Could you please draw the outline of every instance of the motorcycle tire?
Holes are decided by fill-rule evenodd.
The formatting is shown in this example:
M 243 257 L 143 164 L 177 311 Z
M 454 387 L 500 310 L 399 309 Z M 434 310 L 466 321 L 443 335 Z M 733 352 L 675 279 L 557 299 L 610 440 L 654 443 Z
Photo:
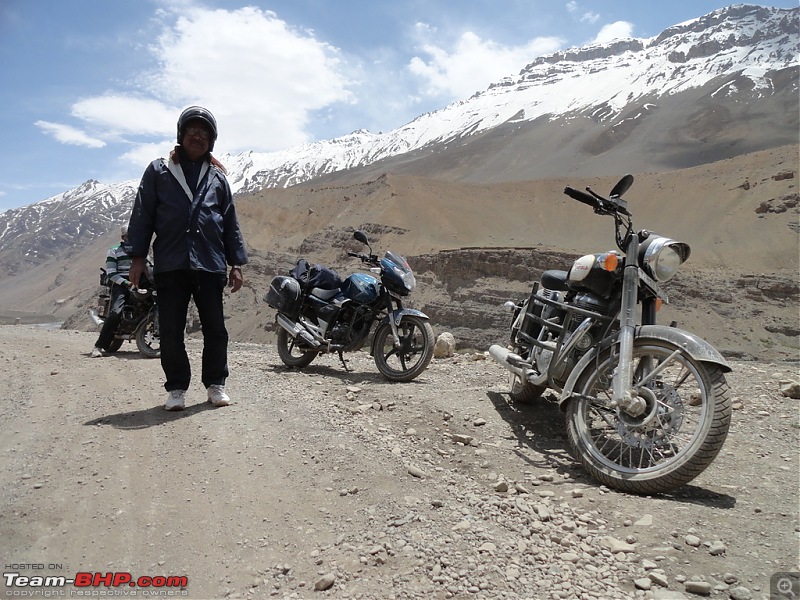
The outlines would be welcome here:
M 509 395 L 512 402 L 520 404 L 531 404 L 540 398 L 547 388 L 546 386 L 536 385 L 522 380 L 519 375 L 513 373 L 509 373 L 509 384 L 510 390 Z M 522 355 L 521 349 L 517 347 L 512 351 L 517 354 Z
M 586 470 L 599 481 L 619 491 L 644 495 L 666 492 L 685 484 L 699 475 L 717 456 L 726 438 L 730 423 L 732 406 L 728 387 L 722 368 L 714 363 L 696 361 L 676 345 L 666 341 L 636 339 L 633 346 L 634 374 L 634 387 L 657 365 L 665 364 L 662 372 L 637 390 L 647 403 L 643 416 L 633 417 L 609 406 L 612 394 L 612 375 L 618 359 L 607 349 L 581 373 L 573 390 L 578 396 L 570 400 L 566 411 L 567 435 L 573 451 Z M 678 349 L 677 355 L 669 358 Z
M 155 316 L 151 314 L 144 323 L 138 329 L 136 335 L 136 345 L 141 355 L 147 358 L 156 358 L 160 357 L 160 338 L 155 332 Z
M 107 348 L 105 348 L 105 352 L 110 353 L 114 353 L 118 351 L 121 347 L 124 341 L 124 339 L 114 338 Z
M 527 382 L 523 382 L 517 375 L 512 373 L 510 377 L 510 389 L 509 396 L 513 402 L 521 404 L 531 404 L 540 399 L 542 395 L 547 388 L 546 386 L 538 386 Z
M 299 369 L 308 366 L 318 354 L 316 351 L 309 351 L 302 349 L 293 337 L 284 329 L 280 328 L 277 334 L 277 348 L 278 354 L 281 360 L 286 366 Z
M 410 315 L 404 317 L 398 326 L 399 340 L 395 340 L 391 326 L 387 323 L 380 324 L 374 335 L 373 345 L 375 362 L 379 371 L 387 380 L 397 382 L 408 382 L 420 375 L 428 366 L 433 356 L 435 340 L 433 329 L 428 321 L 416 316 Z

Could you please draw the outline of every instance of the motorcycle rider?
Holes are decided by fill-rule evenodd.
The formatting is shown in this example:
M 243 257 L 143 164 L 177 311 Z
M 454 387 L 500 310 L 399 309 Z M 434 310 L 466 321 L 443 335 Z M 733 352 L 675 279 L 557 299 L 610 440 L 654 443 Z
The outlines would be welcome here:
M 133 259 L 129 278 L 137 285 L 145 267 L 145 260 L 152 238 L 155 263 L 154 277 L 158 292 L 161 363 L 166 379 L 164 386 L 169 395 L 163 407 L 169 411 L 184 410 L 185 395 L 191 381 L 191 367 L 184 341 L 184 332 L 190 299 L 194 300 L 200 318 L 203 340 L 201 381 L 206 388 L 208 401 L 215 407 L 228 406 L 231 401 L 224 388 L 229 373 L 227 359 L 228 333 L 224 323 L 223 290 L 227 284 L 236 293 L 243 284 L 241 267 L 248 259 L 224 167 L 211 155 L 218 133 L 216 120 L 208 109 L 192 105 L 182 112 L 177 123 L 177 145 L 168 158 L 155 159 L 145 170 L 134 203 L 129 224 Z
M 131 263 L 130 248 L 127 244 L 127 237 L 128 229 L 126 224 L 120 228 L 121 241 L 109 249 L 106 256 L 105 269 L 111 297 L 108 312 L 97 340 L 90 354 L 92 358 L 107 356 L 106 350 L 113 340 L 116 331 L 122 317 L 122 312 L 133 285 L 129 279 L 129 274 Z

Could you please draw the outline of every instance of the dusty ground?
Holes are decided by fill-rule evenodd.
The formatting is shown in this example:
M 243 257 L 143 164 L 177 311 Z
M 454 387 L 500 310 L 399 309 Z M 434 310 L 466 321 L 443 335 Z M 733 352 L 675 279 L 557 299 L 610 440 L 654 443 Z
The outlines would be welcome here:
M 799 571 L 798 474 L 798 401 L 780 396 L 780 383 L 798 378 L 797 364 L 736 363 L 729 378 L 736 404 L 730 436 L 720 456 L 698 479 L 671 495 L 646 499 L 609 491 L 587 478 L 568 453 L 561 416 L 552 405 L 521 409 L 508 404 L 505 372 L 491 362 L 464 355 L 435 360 L 419 380 L 408 384 L 385 383 L 366 354 L 350 355 L 352 372 L 346 373 L 335 357 L 323 357 L 302 372 L 286 371 L 272 346 L 238 343 L 231 346 L 230 408 L 210 409 L 199 382 L 192 383 L 185 412 L 164 412 L 160 363 L 140 358 L 130 343 L 112 358 L 87 358 L 96 334 L 23 325 L 0 327 L 0 363 L 4 376 L 0 535 L 5 574 L 73 577 L 77 573 L 130 573 L 132 577 L 186 576 L 185 588 L 75 588 L 10 587 L 6 575 L 4 597 L 92 594 L 204 598 L 683 598 L 707 593 L 716 598 L 770 598 L 770 580 L 776 572 Z M 199 342 L 189 341 L 193 367 L 199 368 Z M 470 446 L 456 441 L 454 433 L 473 437 Z M 499 479 L 510 483 L 508 493 L 495 490 Z

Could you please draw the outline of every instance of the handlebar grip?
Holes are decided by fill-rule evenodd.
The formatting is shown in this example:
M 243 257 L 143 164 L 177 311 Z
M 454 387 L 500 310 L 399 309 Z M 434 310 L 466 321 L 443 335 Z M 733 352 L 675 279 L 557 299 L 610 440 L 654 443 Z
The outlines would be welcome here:
M 564 193 L 574 199 L 578 201 L 593 207 L 593 208 L 597 206 L 597 200 L 591 195 L 585 192 L 567 186 L 564 189 Z

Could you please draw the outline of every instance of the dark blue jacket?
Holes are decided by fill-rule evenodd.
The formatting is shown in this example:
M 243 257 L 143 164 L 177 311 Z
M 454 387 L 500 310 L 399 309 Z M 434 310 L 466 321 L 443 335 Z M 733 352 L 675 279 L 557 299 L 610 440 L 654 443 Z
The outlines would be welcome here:
M 205 161 L 194 195 L 190 190 L 180 165 L 171 159 L 160 158 L 154 161 L 146 168 L 137 192 L 128 228 L 128 242 L 132 248 L 131 255 L 135 257 L 147 257 L 152 236 L 156 235 L 153 245 L 154 272 L 158 273 L 179 270 L 199 270 L 214 273 L 227 273 L 227 265 L 245 265 L 248 260 L 229 185 L 223 173 L 216 167 Z

